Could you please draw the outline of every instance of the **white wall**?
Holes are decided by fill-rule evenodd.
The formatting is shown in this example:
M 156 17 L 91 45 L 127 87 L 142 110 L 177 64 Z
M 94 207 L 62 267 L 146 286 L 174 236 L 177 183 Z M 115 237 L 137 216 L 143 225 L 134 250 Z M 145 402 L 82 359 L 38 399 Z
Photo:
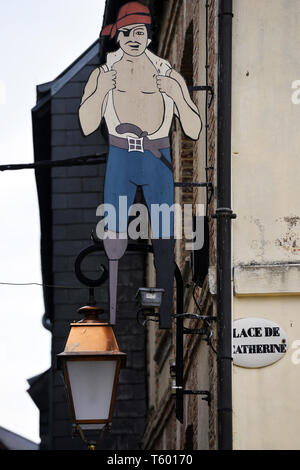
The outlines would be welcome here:
M 233 262 L 235 269 L 234 284 L 237 288 L 233 300 L 233 318 L 256 316 L 271 319 L 285 329 L 289 340 L 289 351 L 281 361 L 262 369 L 244 369 L 234 366 L 233 379 L 234 449 L 299 449 L 300 422 L 299 418 L 300 406 L 299 394 L 300 382 L 300 365 L 293 364 L 291 357 L 293 351 L 291 347 L 294 340 L 300 339 L 300 269 L 292 265 L 300 263 L 300 212 L 299 207 L 300 185 L 300 145 L 299 141 L 300 105 L 292 103 L 293 82 L 300 79 L 300 0 L 233 0 L 233 38 L 232 177 L 233 209 L 238 217 L 233 223 Z M 256 263 L 256 268 L 248 269 L 242 266 Z

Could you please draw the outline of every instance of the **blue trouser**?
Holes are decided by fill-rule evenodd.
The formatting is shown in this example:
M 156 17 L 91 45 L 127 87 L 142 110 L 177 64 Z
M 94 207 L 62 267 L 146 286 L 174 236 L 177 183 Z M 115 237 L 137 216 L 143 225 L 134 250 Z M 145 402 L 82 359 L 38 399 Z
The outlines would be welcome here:
M 138 186 L 142 187 L 145 200 L 150 213 L 152 234 L 152 242 L 154 254 L 154 262 L 156 270 L 156 286 L 164 289 L 164 296 L 159 310 L 160 320 L 160 328 L 171 328 L 172 324 L 171 317 L 173 297 L 174 271 L 175 267 L 174 258 L 174 211 L 169 212 L 169 223 L 163 225 L 161 219 L 151 217 L 151 205 L 159 205 L 166 204 L 171 208 L 174 203 L 174 180 L 172 171 L 159 159 L 153 155 L 151 151 L 139 152 L 129 152 L 114 146 L 110 146 L 106 172 L 104 191 L 104 203 L 113 205 L 116 213 L 116 223 L 107 227 L 112 232 L 123 233 L 127 231 L 128 219 L 128 211 L 124 211 L 119 215 L 119 196 L 127 196 L 127 209 L 133 204 Z M 110 279 L 111 298 L 116 299 L 116 273 Z M 162 155 L 171 163 L 170 149 L 161 149 Z M 111 249 L 111 258 L 106 250 L 109 259 L 119 259 L 119 255 L 114 257 L 116 251 L 112 240 Z M 116 261 L 109 261 L 115 264 L 114 271 L 116 271 Z M 116 248 L 119 241 L 115 239 Z
M 127 200 L 128 210 L 134 202 L 136 191 L 138 186 L 142 187 L 144 196 L 150 215 L 152 233 L 154 238 L 166 238 L 174 236 L 174 214 L 172 210 L 170 213 L 169 223 L 163 224 L 161 218 L 151 218 L 151 205 L 159 205 L 166 204 L 171 208 L 174 203 L 174 182 L 173 175 L 169 168 L 159 159 L 153 155 L 151 151 L 146 150 L 142 153 L 137 151 L 129 152 L 127 150 L 112 146 L 110 146 L 105 180 L 104 193 L 104 204 L 110 204 L 115 208 L 116 214 L 116 225 L 108 227 L 110 231 L 119 232 L 127 232 L 128 212 L 124 211 L 119 215 L 119 196 L 127 196 Z M 171 163 L 170 149 L 162 149 L 161 152 L 166 159 Z

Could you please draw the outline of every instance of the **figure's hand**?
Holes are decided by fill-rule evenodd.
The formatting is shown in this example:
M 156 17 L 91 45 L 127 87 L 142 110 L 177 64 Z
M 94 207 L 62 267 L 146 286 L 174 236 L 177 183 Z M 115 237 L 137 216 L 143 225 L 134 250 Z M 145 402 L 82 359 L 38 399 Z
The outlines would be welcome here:
M 117 72 L 113 70 L 112 71 L 104 72 L 102 69 L 98 81 L 99 87 L 107 93 L 111 90 L 116 88 L 116 84 Z
M 165 93 L 171 98 L 175 101 L 178 97 L 182 94 L 180 85 L 179 84 L 176 80 L 170 77 L 159 75 L 157 75 L 156 78 L 157 87 L 161 93 Z

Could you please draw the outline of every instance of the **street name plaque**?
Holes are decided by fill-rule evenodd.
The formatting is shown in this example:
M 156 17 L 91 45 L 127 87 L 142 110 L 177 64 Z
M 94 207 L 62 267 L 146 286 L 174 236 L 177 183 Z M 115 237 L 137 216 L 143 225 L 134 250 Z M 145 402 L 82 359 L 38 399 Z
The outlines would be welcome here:
M 245 318 L 233 321 L 233 340 L 232 344 L 233 364 L 247 368 L 258 368 L 270 365 L 281 359 L 286 353 L 288 345 L 287 336 L 284 330 L 277 324 L 270 320 L 262 318 Z

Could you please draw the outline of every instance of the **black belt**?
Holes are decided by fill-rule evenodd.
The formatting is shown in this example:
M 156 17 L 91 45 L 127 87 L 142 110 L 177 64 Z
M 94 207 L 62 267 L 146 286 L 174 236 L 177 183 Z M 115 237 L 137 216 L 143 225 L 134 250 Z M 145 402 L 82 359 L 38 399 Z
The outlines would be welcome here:
M 161 149 L 165 149 L 170 147 L 170 142 L 168 137 L 155 139 L 152 140 L 148 138 L 148 133 L 141 130 L 138 126 L 127 123 L 117 125 L 116 130 L 119 134 L 130 133 L 137 135 L 137 139 L 128 137 L 129 138 L 124 138 L 115 136 L 111 134 L 109 136 L 109 140 L 111 145 L 129 151 L 136 151 L 143 152 L 144 150 L 148 150 L 152 152 L 154 156 L 161 160 L 163 164 L 167 166 L 169 170 L 173 172 L 173 168 L 172 164 L 168 161 L 160 151 Z

